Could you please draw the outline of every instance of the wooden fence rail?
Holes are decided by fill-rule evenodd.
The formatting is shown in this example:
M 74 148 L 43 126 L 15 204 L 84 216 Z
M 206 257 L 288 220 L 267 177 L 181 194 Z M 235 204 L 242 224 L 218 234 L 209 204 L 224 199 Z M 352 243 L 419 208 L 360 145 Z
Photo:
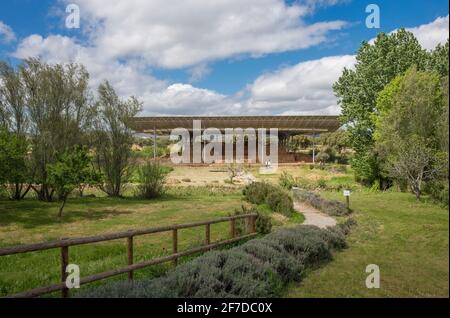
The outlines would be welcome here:
M 117 275 L 121 274 L 128 273 L 128 279 L 133 280 L 133 271 L 153 265 L 171 261 L 176 265 L 179 258 L 185 256 L 210 250 L 216 247 L 235 242 L 256 235 L 256 213 L 245 214 L 219 218 L 212 220 L 158 227 L 107 234 L 95 236 L 75 238 L 70 238 L 35 244 L 31 244 L 0 248 L 0 256 L 2 256 L 39 251 L 56 248 L 60 248 L 61 252 L 61 282 L 53 285 L 33 289 L 9 296 L 23 298 L 34 297 L 57 291 L 61 291 L 63 297 L 69 297 L 69 290 L 66 285 L 67 274 L 66 269 L 69 262 L 69 247 L 73 246 L 101 242 L 126 238 L 127 262 L 128 266 L 80 278 L 80 285 L 89 283 Z M 167 232 L 172 230 L 172 254 L 137 263 L 133 263 L 133 238 L 137 236 L 156 233 Z M 180 252 L 178 250 L 178 230 L 189 228 L 198 227 L 205 226 L 205 245 L 204 245 Z M 225 240 L 211 243 L 211 224 L 221 223 L 224 222 L 230 222 L 230 238 Z M 240 236 L 236 236 L 236 219 L 245 219 L 246 229 L 245 234 Z

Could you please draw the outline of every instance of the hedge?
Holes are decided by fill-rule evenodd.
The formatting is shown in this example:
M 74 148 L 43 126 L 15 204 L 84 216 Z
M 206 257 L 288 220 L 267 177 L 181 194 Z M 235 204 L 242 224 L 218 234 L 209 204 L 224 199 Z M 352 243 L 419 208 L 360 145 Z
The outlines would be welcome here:
M 256 204 L 267 204 L 271 209 L 271 210 L 282 214 L 288 217 L 292 216 L 294 209 L 293 205 L 293 201 L 290 195 L 284 190 L 281 187 L 262 182 L 255 182 L 248 185 L 244 188 L 243 193 L 247 201 Z
M 315 208 L 329 215 L 334 216 L 342 216 L 350 214 L 351 210 L 347 208 L 346 204 L 339 201 L 333 200 L 327 200 L 321 197 L 318 194 L 297 188 L 293 188 L 294 198 L 300 201 L 305 202 L 309 204 Z
M 345 236 L 353 223 L 350 219 L 347 222 L 325 230 L 314 226 L 304 225 L 281 229 L 262 238 L 250 240 L 239 246 L 226 250 L 208 252 L 189 262 L 183 264 L 175 268 L 162 277 L 132 282 L 125 281 L 106 284 L 98 288 L 81 293 L 81 297 L 146 297 L 212 297 L 216 298 L 237 297 L 276 297 L 281 295 L 282 290 L 289 282 L 301 280 L 306 268 L 328 261 L 332 258 L 332 251 L 346 247 Z

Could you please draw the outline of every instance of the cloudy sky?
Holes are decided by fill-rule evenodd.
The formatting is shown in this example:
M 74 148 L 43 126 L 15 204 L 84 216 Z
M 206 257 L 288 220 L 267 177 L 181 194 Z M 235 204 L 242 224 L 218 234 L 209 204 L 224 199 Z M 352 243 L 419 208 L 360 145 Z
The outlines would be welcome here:
M 370 41 L 379 32 L 392 32 L 401 27 L 411 30 L 424 48 L 431 49 L 448 38 L 449 27 L 448 2 L 441 0 L 392 0 L 378 1 L 348 0 L 185 0 L 181 1 L 169 0 L 54 0 L 6 0 L 0 2 L 0 58 L 17 65 L 22 58 L 38 57 L 48 62 L 79 62 L 86 66 L 91 76 L 91 85 L 94 90 L 102 80 L 108 79 L 122 97 L 135 95 L 145 103 L 142 115 L 195 115 L 340 114 L 331 86 L 340 75 L 344 67 L 352 67 L 355 60 L 354 55 L 362 40 Z M 378 3 L 381 15 L 380 29 L 366 28 L 366 6 L 371 3 Z M 66 6 L 72 3 L 78 5 L 80 12 L 80 29 L 66 28 Z

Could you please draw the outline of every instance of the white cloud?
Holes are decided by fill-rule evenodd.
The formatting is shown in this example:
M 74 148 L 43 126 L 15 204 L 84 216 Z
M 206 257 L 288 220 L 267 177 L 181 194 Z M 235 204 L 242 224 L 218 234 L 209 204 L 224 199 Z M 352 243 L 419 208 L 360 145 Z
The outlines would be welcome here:
M 22 59 L 30 57 L 38 57 L 49 63 L 72 62 L 81 63 L 86 67 L 90 74 L 90 86 L 95 90 L 102 81 L 106 80 L 110 81 L 119 94 L 124 97 L 132 95 L 141 96 L 146 92 L 159 92 L 167 86 L 165 82 L 157 79 L 144 71 L 146 66 L 141 64 L 137 61 L 121 62 L 115 60 L 110 60 L 102 59 L 102 55 L 96 47 L 85 47 L 77 43 L 74 39 L 67 37 L 58 35 L 54 35 L 44 38 L 39 35 L 31 35 L 23 40 L 18 46 L 14 56 Z
M 257 78 L 249 88 L 250 96 L 247 107 L 254 112 L 267 112 L 279 114 L 338 114 L 340 110 L 333 92 L 332 87 L 333 83 L 341 76 L 344 67 L 351 68 L 355 63 L 355 56 L 347 55 L 343 56 L 334 56 L 303 62 L 296 65 L 284 68 L 276 72 L 265 74 Z
M 424 49 L 431 50 L 435 48 L 438 44 L 442 44 L 446 42 L 449 37 L 449 14 L 445 17 L 439 17 L 430 23 L 421 25 L 416 27 L 409 28 L 405 28 L 406 31 L 412 32 L 417 39 L 419 43 Z M 372 38 L 368 43 L 373 44 L 376 38 Z M 397 28 L 396 30 L 389 32 L 389 34 L 395 33 L 399 30 Z
M 74 61 L 85 65 L 91 75 L 90 85 L 94 90 L 102 80 L 108 79 L 123 98 L 133 95 L 141 99 L 144 103 L 143 115 L 166 115 L 201 114 L 205 115 L 226 114 L 336 114 L 340 112 L 332 90 L 332 84 L 338 79 L 344 67 L 352 67 L 355 60 L 354 56 L 337 56 L 302 62 L 296 65 L 284 68 L 272 73 L 267 73 L 260 76 L 248 87 L 234 96 L 227 96 L 210 90 L 198 88 L 188 84 L 175 83 L 170 85 L 149 75 L 145 68 L 137 59 L 121 63 L 116 60 L 108 60 L 102 59 L 97 47 L 85 47 L 77 43 L 71 38 L 57 35 L 44 38 L 39 35 L 32 35 L 22 41 L 15 52 L 15 57 L 24 58 L 31 56 L 39 57 L 50 63 Z
M 18 58 L 39 57 L 48 63 L 69 62 L 75 62 L 84 64 L 91 75 L 90 82 L 91 89 L 95 90 L 102 81 L 109 80 L 118 94 L 124 98 L 134 95 L 144 102 L 144 109 L 143 114 L 151 115 L 158 114 L 174 115 L 189 114 L 212 114 L 223 109 L 224 105 L 229 105 L 228 97 L 209 90 L 196 88 L 186 84 L 169 84 L 153 77 L 145 71 L 145 66 L 135 60 L 121 63 L 116 60 L 105 60 L 101 58 L 101 54 L 96 47 L 84 47 L 71 38 L 57 35 L 44 38 L 39 35 L 31 35 L 22 41 L 13 55 Z
M 142 0 L 118 1 L 79 0 L 82 20 L 81 27 L 89 32 L 85 43 L 81 44 L 76 39 L 59 35 L 51 35 L 44 38 L 40 35 L 31 35 L 21 41 L 13 55 L 18 58 L 39 57 L 48 63 L 67 62 L 71 61 L 84 64 L 91 75 L 90 85 L 94 90 L 102 80 L 108 79 L 122 97 L 133 95 L 144 101 L 144 114 L 238 114 L 244 112 L 250 103 L 240 97 L 223 95 L 213 91 L 179 83 L 171 84 L 153 77 L 150 71 L 152 67 L 175 68 L 186 68 L 191 75 L 190 82 L 194 82 L 210 73 L 208 61 L 245 55 L 258 56 L 271 53 L 309 47 L 325 41 L 330 31 L 342 28 L 346 24 L 340 21 L 322 22 L 308 25 L 302 20 L 318 6 L 332 5 L 342 0 L 323 0 L 313 4 L 310 0 L 298 1 L 293 5 L 286 5 L 283 0 L 217 0 L 212 2 L 208 0 L 193 0 L 168 3 L 162 0 L 146 1 Z
M 15 34 L 11 28 L 12 27 L 10 27 L 1 21 L 0 22 L 0 42 L 2 41 L 8 43 L 16 40 L 16 38 Z
M 440 43 L 446 42 L 449 36 L 449 14 L 445 17 L 440 17 L 428 24 L 426 24 L 413 28 L 405 29 L 413 33 L 418 40 L 422 47 L 429 50 L 433 49 Z
M 166 68 L 185 68 L 215 60 L 242 55 L 260 56 L 266 54 L 310 47 L 326 41 L 329 31 L 342 29 L 346 24 L 342 21 L 328 21 L 310 24 L 305 23 L 303 18 L 314 10 L 310 4 L 299 2 L 289 6 L 282 0 L 197 0 L 169 2 L 162 0 L 131 0 L 127 1 L 111 0 L 106 3 L 101 0 L 78 0 L 82 15 L 82 26 L 88 24 L 91 31 L 90 42 L 100 50 L 106 59 L 129 58 L 140 58 L 150 65 Z M 321 0 L 320 4 L 334 4 L 337 0 Z
M 188 84 L 181 84 L 177 83 L 169 86 L 161 92 L 147 94 L 143 96 L 145 101 L 152 106 L 148 108 L 143 112 L 148 115 L 155 114 L 178 115 L 186 114 L 195 115 L 203 114 L 204 115 L 211 115 L 222 112 L 225 105 L 229 106 L 230 102 L 229 98 L 227 96 L 205 89 L 196 88 Z

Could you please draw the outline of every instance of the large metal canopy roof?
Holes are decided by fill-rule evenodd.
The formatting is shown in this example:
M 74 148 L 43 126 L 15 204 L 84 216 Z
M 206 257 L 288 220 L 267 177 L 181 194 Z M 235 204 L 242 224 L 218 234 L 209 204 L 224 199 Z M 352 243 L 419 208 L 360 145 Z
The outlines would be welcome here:
M 135 132 L 147 132 L 170 133 L 171 129 L 182 128 L 192 130 L 193 126 L 193 120 L 201 120 L 202 129 L 209 128 L 216 128 L 223 131 L 226 128 L 264 128 L 268 129 L 277 127 L 280 133 L 297 133 L 330 132 L 336 131 L 341 125 L 338 120 L 338 116 L 216 116 L 212 117 L 208 116 L 183 116 L 161 117 L 157 117 L 134 117 L 132 125 Z

